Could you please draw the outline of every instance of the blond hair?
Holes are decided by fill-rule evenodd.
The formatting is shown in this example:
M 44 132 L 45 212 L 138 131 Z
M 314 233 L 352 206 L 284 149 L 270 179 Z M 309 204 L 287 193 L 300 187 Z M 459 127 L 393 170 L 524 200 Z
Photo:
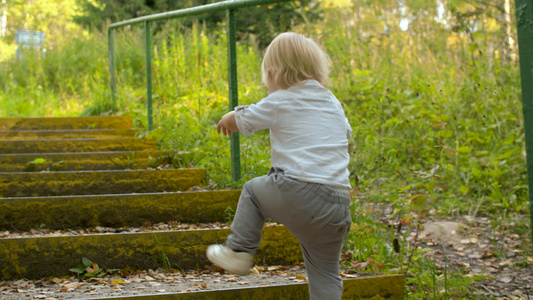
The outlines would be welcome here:
M 303 81 L 311 79 L 317 80 L 321 85 L 327 88 L 329 84 L 329 75 L 331 67 L 330 59 L 326 53 L 315 41 L 300 34 L 292 32 L 287 32 L 279 35 L 271 42 L 266 51 L 261 68 L 263 84 L 267 85 L 268 76 L 272 76 L 271 80 L 280 88 L 285 89 L 299 84 Z

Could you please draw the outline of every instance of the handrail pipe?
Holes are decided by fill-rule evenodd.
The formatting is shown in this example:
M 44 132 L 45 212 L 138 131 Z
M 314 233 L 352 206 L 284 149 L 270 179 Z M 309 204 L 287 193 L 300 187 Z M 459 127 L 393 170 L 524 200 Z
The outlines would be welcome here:
M 533 247 L 533 2 L 530 0 L 516 0 L 516 16 L 519 50 L 522 97 L 526 147 L 526 159 L 528 179 L 529 211 L 530 216 L 531 242 Z

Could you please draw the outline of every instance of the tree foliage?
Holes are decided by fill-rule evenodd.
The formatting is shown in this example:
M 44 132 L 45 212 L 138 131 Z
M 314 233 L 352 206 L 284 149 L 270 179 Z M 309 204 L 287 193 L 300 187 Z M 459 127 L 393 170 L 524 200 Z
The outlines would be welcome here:
M 78 0 L 42 0 L 38 1 L 20 0 L 8 0 L 5 4 L 7 21 L 6 32 L 6 39 L 13 39 L 17 30 L 36 31 L 43 32 L 49 35 L 53 35 L 70 34 L 71 30 L 77 26 L 72 22 L 74 17 L 78 14 Z
M 255 35 L 260 45 L 264 46 L 279 32 L 288 31 L 294 26 L 304 21 L 315 20 L 318 16 L 318 4 L 310 0 L 299 0 L 265 6 L 244 8 L 239 10 L 237 14 L 237 26 L 239 33 L 238 38 L 242 38 L 250 34 Z M 185 0 L 181 1 L 167 0 L 79 0 L 82 12 L 76 19 L 79 24 L 90 27 L 98 27 L 107 22 L 115 22 L 157 13 L 172 11 L 187 8 L 220 2 L 216 0 Z M 189 28 L 195 20 L 206 24 L 206 28 L 215 28 L 226 20 L 226 12 L 217 12 L 197 16 L 193 18 L 188 18 L 181 23 Z M 155 33 L 161 28 L 156 26 Z

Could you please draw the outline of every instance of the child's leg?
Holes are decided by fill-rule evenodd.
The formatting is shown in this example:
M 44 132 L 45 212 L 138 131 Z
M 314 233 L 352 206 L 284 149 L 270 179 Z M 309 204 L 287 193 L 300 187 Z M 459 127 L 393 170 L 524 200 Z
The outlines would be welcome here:
M 323 242 L 325 237 L 314 234 L 305 239 L 300 237 L 302 251 L 306 268 L 309 284 L 310 299 L 314 300 L 317 299 L 341 299 L 343 288 L 342 280 L 339 275 L 339 263 L 340 253 L 345 235 L 345 231 L 342 235 L 338 235 L 339 230 L 343 231 L 345 227 L 349 227 L 349 223 L 346 222 L 345 225 L 339 225 L 337 230 L 332 230 L 329 242 Z
M 206 253 L 209 260 L 215 264 L 235 274 L 247 274 L 253 263 L 252 259 L 260 243 L 261 237 L 261 233 L 266 217 L 271 218 L 275 220 L 279 220 L 277 213 L 272 213 L 280 210 L 284 204 L 277 180 L 278 176 L 271 171 L 269 175 L 252 179 L 244 185 L 237 207 L 234 219 L 231 225 L 232 234 L 228 236 L 224 246 L 220 245 L 213 245 L 208 248 Z
M 335 191 L 326 186 L 313 184 L 309 187 L 314 190 L 313 197 L 309 197 L 305 199 L 312 208 L 309 212 L 311 220 L 307 226 L 302 226 L 294 228 L 289 222 L 285 224 L 298 238 L 300 242 L 309 282 L 310 299 L 314 300 L 323 299 L 341 299 L 343 288 L 342 280 L 339 275 L 339 262 L 341 250 L 346 236 L 349 231 L 351 224 L 351 217 L 349 207 L 349 194 Z
M 251 253 L 249 254 L 255 254 L 256 250 L 260 243 L 262 229 L 266 218 L 269 218 L 285 225 L 294 233 L 293 229 L 297 229 L 303 227 L 307 227 L 311 219 L 310 210 L 310 203 L 306 201 L 315 193 L 307 188 L 309 183 L 302 182 L 285 177 L 282 170 L 272 168 L 268 175 L 255 178 L 249 181 L 244 186 L 238 204 L 234 219 L 231 225 L 232 234 L 229 235 L 225 243 L 226 246 L 234 251 Z
M 284 176 L 281 177 L 282 171 L 273 167 L 268 175 L 255 178 L 249 181 L 244 186 L 238 204 L 234 219 L 231 225 L 232 234 L 228 236 L 225 245 L 235 251 L 245 252 L 255 254 L 256 250 L 260 243 L 262 229 L 266 218 L 272 219 L 285 225 L 285 220 L 294 218 L 295 209 L 299 209 L 303 212 L 306 210 L 298 206 L 298 201 L 293 201 L 301 199 L 302 191 L 306 193 L 305 187 L 306 183 L 288 179 Z M 292 184 L 297 182 L 299 186 Z
M 230 228 L 232 232 L 227 238 L 225 245 L 234 251 L 243 252 L 254 254 L 260 243 L 261 237 L 261 232 L 264 225 L 265 219 L 260 209 L 260 206 L 257 199 L 253 193 L 254 187 L 261 186 L 265 180 L 267 176 L 262 176 L 251 180 L 244 185 L 239 199 L 234 219 Z
M 242 275 L 250 274 L 249 273 L 253 263 L 253 257 L 260 242 L 261 236 L 261 231 L 264 224 L 265 220 L 258 206 L 256 198 L 252 196 L 252 181 L 258 182 L 260 186 L 264 176 L 248 182 L 244 185 L 237 207 L 236 213 L 231 228 L 233 233 L 228 236 L 225 245 L 213 245 L 209 246 L 206 252 L 207 258 L 213 263 L 231 273 Z

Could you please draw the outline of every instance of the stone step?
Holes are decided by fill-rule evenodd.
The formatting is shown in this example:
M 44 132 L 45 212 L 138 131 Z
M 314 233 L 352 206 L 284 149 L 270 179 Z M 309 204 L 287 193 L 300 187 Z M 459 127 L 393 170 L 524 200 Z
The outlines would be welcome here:
M 240 194 L 240 190 L 226 190 L 223 191 L 185 192 L 106 195 L 8 198 L 0 199 L 0 231 L 27 231 L 40 226 L 53 230 L 84 228 L 100 226 L 118 228 L 125 227 L 142 227 L 147 221 L 152 223 L 176 221 L 186 223 L 202 223 L 227 222 L 235 210 Z
M 79 265 L 83 256 L 98 264 L 99 268 L 110 269 L 120 269 L 124 271 L 146 270 L 169 267 L 180 270 L 201 269 L 212 265 L 207 260 L 205 252 L 210 244 L 223 243 L 230 232 L 229 229 L 211 229 L 207 230 L 187 230 L 132 233 L 95 234 L 72 236 L 18 238 L 0 238 L 0 280 L 10 280 L 23 278 L 34 279 L 72 275 L 71 269 Z M 255 257 L 255 264 L 262 265 L 292 265 L 303 260 L 298 241 L 284 226 L 266 226 L 263 230 L 261 243 Z
M 224 300 L 247 299 L 309 299 L 308 283 L 280 284 L 272 286 L 264 285 L 257 285 L 249 287 L 232 288 L 224 289 L 209 289 L 209 286 L 216 286 L 204 280 L 208 290 L 168 293 L 170 292 L 123 296 L 107 296 L 95 298 L 85 298 L 83 299 L 102 300 L 124 299 L 135 300 L 172 300 L 209 299 Z M 404 275 L 382 275 L 368 274 L 363 277 L 343 279 L 343 292 L 342 299 L 346 300 L 351 299 L 397 300 L 403 299 L 404 293 Z M 165 289 L 168 286 L 164 285 L 158 285 L 157 290 Z M 247 282 L 248 277 L 242 277 L 242 281 Z M 262 281 L 269 282 L 268 275 Z M 127 285 L 122 287 L 122 290 L 129 289 Z
M 51 139 L 29 140 L 0 140 L 0 154 L 36 153 L 80 152 L 122 151 L 147 150 L 156 150 L 157 146 L 156 139 L 122 138 L 106 138 L 98 139 L 88 138 L 86 139 Z
M 43 139 L 68 139 L 91 138 L 121 137 L 134 137 L 138 131 L 131 129 L 77 129 L 73 130 L 8 130 L 0 131 L 0 140 L 20 140 Z
M 186 190 L 195 186 L 205 186 L 205 169 L 190 169 L 158 170 L 99 171 L 57 172 L 37 172 L 0 173 L 0 197 L 24 197 L 47 196 L 86 195 L 120 194 L 129 193 L 173 192 Z
M 47 118 L 0 118 L 0 130 L 46 130 L 69 129 L 131 129 L 133 126 L 132 116 L 111 116 L 101 117 L 97 117 L 69 117 Z
M 172 163 L 172 158 L 166 151 L 153 151 L 119 151 L 97 152 L 49 153 L 27 154 L 0 154 L 0 172 L 25 172 L 48 171 L 71 171 L 94 170 L 114 170 L 154 168 Z

